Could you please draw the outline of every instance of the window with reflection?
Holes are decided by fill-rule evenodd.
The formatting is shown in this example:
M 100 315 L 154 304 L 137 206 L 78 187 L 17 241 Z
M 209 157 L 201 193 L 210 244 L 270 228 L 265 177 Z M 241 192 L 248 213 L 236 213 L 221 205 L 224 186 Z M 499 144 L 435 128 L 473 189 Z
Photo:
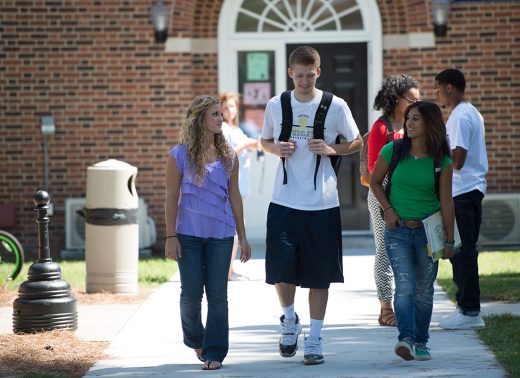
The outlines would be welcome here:
M 356 30 L 363 29 L 361 12 L 356 0 L 243 0 L 236 23 L 236 32 L 294 32 Z

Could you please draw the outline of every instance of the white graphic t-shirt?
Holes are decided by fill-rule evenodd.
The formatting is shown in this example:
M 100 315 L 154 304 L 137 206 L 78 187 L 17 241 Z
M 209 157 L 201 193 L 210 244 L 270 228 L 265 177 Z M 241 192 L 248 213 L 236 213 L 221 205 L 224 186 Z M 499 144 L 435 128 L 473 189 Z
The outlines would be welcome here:
M 328 156 L 322 156 L 316 179 L 316 191 L 314 187 L 314 176 L 316 161 L 316 155 L 309 150 L 308 140 L 313 138 L 313 129 L 314 117 L 322 96 L 322 91 L 318 90 L 317 94 L 311 101 L 304 103 L 297 101 L 292 91 L 291 96 L 291 101 L 293 116 L 293 125 L 290 139 L 296 142 L 296 151 L 284 161 L 287 174 L 287 184 L 283 185 L 283 167 L 280 159 L 276 174 L 272 202 L 284 206 L 301 210 L 323 210 L 339 206 L 336 176 Z M 335 144 L 336 136 L 341 135 L 349 142 L 354 140 L 359 135 L 359 131 L 348 106 L 344 100 L 338 97 L 334 96 L 325 120 L 324 140 L 329 145 Z M 268 140 L 273 138 L 277 143 L 281 131 L 282 113 L 280 96 L 275 96 L 267 103 L 261 137 Z

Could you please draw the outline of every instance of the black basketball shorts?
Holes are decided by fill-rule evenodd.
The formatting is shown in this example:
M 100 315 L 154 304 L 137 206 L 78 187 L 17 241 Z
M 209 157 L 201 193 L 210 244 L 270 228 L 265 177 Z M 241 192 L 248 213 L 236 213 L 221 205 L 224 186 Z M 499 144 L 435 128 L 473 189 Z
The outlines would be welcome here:
M 271 203 L 268 210 L 267 221 L 266 254 L 266 280 L 267 284 L 284 283 L 294 284 L 306 288 L 329 288 L 331 282 L 344 282 L 342 262 L 342 246 L 341 225 L 339 207 L 323 210 L 310 211 L 298 210 Z

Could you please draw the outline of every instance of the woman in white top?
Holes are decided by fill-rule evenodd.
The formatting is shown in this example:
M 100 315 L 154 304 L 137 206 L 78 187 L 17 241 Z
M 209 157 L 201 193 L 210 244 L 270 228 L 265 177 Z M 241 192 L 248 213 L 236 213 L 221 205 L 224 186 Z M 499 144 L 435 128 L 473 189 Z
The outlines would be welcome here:
M 242 198 L 247 198 L 250 194 L 250 151 L 256 150 L 258 144 L 258 140 L 249 137 L 240 129 L 238 121 L 239 105 L 238 95 L 230 92 L 224 92 L 220 97 L 224 122 L 222 124 L 222 132 L 226 140 L 237 154 L 239 162 L 239 188 Z M 236 239 L 233 247 L 231 260 L 228 277 L 229 281 L 239 281 L 248 280 L 248 278 L 235 272 L 233 268 L 233 262 L 236 256 L 238 248 L 238 243 Z

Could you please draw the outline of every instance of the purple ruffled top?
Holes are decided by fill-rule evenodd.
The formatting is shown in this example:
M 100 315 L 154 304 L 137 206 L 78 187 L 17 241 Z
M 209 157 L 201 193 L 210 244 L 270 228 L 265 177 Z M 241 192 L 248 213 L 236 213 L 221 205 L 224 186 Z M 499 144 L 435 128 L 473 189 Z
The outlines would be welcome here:
M 178 205 L 178 211 L 176 225 L 176 233 L 205 238 L 220 238 L 231 237 L 235 235 L 236 226 L 230 202 L 228 189 L 231 180 L 220 159 L 206 165 L 206 174 L 200 186 L 196 183 L 193 171 L 188 158 L 186 145 L 180 144 L 173 148 L 170 153 L 176 160 L 177 166 L 182 175 L 181 186 L 181 192 Z

